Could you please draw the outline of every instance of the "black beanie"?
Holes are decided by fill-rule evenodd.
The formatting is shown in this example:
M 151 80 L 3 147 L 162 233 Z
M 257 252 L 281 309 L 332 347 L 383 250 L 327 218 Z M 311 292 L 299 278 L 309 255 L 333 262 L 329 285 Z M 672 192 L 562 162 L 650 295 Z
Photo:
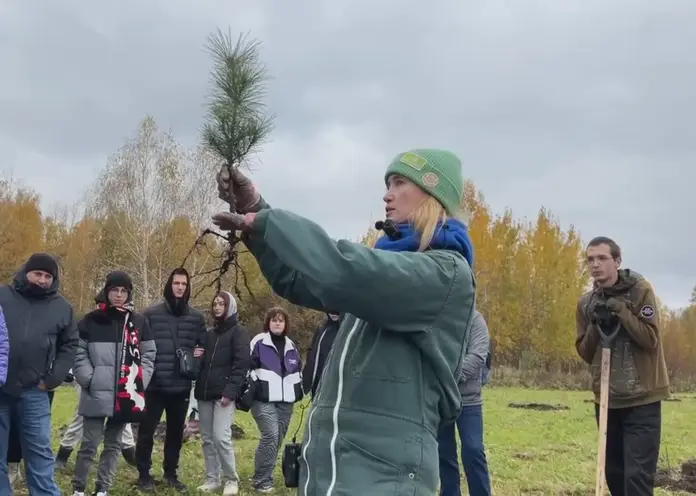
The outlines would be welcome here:
M 107 275 L 105 285 L 105 289 L 104 293 L 108 294 L 109 290 L 114 287 L 123 287 L 127 289 L 129 293 L 132 293 L 133 287 L 132 280 L 130 276 L 125 272 L 121 271 L 113 271 Z
M 26 273 L 37 270 L 46 272 L 52 275 L 55 280 L 58 274 L 58 264 L 54 257 L 46 253 L 36 253 L 31 255 L 25 264 L 25 271 Z

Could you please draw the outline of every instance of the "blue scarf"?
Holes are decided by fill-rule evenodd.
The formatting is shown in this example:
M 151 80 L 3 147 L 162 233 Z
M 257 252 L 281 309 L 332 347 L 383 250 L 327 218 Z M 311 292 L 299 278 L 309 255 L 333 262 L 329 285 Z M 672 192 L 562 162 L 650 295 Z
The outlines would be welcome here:
M 443 224 L 439 224 L 429 248 L 455 251 L 462 254 L 472 268 L 473 266 L 474 253 L 473 250 L 473 244 L 469 235 L 467 226 L 461 222 L 455 219 L 449 219 Z M 375 248 L 384 250 L 397 252 L 408 251 L 416 252 L 418 250 L 421 238 L 419 233 L 415 231 L 413 225 L 407 223 L 397 224 L 399 232 L 393 239 L 386 235 L 379 238 L 375 244 Z

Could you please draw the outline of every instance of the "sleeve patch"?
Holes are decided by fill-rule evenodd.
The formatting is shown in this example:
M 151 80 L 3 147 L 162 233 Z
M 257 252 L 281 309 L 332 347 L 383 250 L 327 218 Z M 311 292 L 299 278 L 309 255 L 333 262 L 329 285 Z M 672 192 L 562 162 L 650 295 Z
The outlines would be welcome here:
M 644 305 L 640 310 L 640 315 L 645 318 L 651 318 L 655 315 L 655 311 L 653 307 L 649 305 Z

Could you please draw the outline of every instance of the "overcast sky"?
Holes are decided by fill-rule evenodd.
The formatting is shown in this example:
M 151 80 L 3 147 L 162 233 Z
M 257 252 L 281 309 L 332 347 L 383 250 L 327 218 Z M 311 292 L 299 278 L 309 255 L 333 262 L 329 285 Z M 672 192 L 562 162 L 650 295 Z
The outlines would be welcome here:
M 684 306 L 696 281 L 695 231 L 696 185 L 696 63 L 689 53 L 696 45 L 695 0 L 593 0 L 537 1 L 383 0 L 270 2 L 164 0 L 103 2 L 26 0 L 0 2 L 0 144 L 3 170 L 39 191 L 44 206 L 74 202 L 147 113 L 187 145 L 196 143 L 202 119 L 211 61 L 203 49 L 207 35 L 218 27 L 249 32 L 263 41 L 263 56 L 273 77 L 268 102 L 277 117 L 273 140 L 260 155 L 254 178 L 272 205 L 290 209 L 320 222 L 333 236 L 355 238 L 382 215 L 383 173 L 388 161 L 401 150 L 414 147 L 442 147 L 454 150 L 463 160 L 465 177 L 472 178 L 497 213 L 510 206 L 517 217 L 533 218 L 543 204 L 567 226 L 574 223 L 586 240 L 599 234 L 614 237 L 624 250 L 624 265 L 644 274 L 669 306 Z

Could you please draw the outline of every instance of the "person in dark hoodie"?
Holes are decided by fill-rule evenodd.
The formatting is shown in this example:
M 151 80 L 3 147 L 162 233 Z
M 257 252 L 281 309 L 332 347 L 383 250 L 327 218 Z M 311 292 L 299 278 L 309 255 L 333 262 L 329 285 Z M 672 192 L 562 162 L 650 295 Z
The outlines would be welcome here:
M 248 331 L 237 323 L 237 304 L 233 294 L 221 290 L 212 301 L 211 309 L 214 325 L 206 334 L 201 347 L 197 349 L 197 356 L 202 356 L 201 369 L 195 387 L 195 398 L 198 402 L 200 425 L 206 473 L 206 482 L 197 489 L 203 492 L 217 492 L 222 489 L 223 496 L 233 496 L 239 493 L 239 477 L 237 473 L 231 430 L 235 411 L 235 400 L 244 384 L 250 364 L 250 337 Z
M 304 394 L 311 394 L 313 399 L 316 395 L 325 363 L 339 329 L 340 325 L 340 317 L 339 313 L 333 312 L 329 312 L 325 321 L 314 333 L 310 346 L 307 353 L 307 361 L 302 374 L 303 382 L 302 382 Z
M 60 491 L 56 483 L 54 473 L 54 459 L 52 450 L 50 392 L 62 383 L 73 363 L 78 342 L 72 306 L 59 292 L 59 271 L 56 259 L 47 253 L 36 253 L 31 256 L 15 276 L 12 284 L 0 286 L 0 305 L 4 310 L 10 345 L 10 352 L 6 383 L 0 388 L 0 446 L 8 446 L 9 440 L 11 419 L 14 414 L 20 423 L 19 430 L 25 464 L 29 494 L 60 496 Z M 6 456 L 0 456 L 0 494 L 11 494 Z
M 164 482 L 171 488 L 184 492 L 187 488 L 179 479 L 177 473 L 193 377 L 180 367 L 182 358 L 193 360 L 193 350 L 202 340 L 206 331 L 205 319 L 202 313 L 189 305 L 191 290 L 189 274 L 182 266 L 172 271 L 164 288 L 164 300 L 146 309 L 144 314 L 148 321 L 156 342 L 157 352 L 154 375 L 146 393 L 147 411 L 145 418 L 140 422 L 136 445 L 136 462 L 139 473 L 138 486 L 140 490 L 153 491 L 157 485 L 151 474 L 152 456 L 155 431 L 164 412 L 166 415 L 166 429 L 163 466 Z
M 124 272 L 114 270 L 106 278 L 104 289 L 107 301 L 81 319 L 78 325 L 80 341 L 73 369 L 74 376 L 81 388 L 78 412 L 83 418 L 82 441 L 77 456 L 73 480 L 74 496 L 84 496 L 88 477 L 99 447 L 103 439 L 104 446 L 100 456 L 95 496 L 106 496 L 116 471 L 121 448 L 121 436 L 126 425 L 131 422 L 138 422 L 145 414 L 145 391 L 153 374 L 156 349 L 147 321 L 142 315 L 135 312 L 132 303 L 133 284 L 130 276 Z
M 580 357 L 591 366 L 596 417 L 599 412 L 602 345 L 599 330 L 609 335 L 618 328 L 618 333 L 611 344 L 611 356 L 606 455 L 606 481 L 611 495 L 647 496 L 653 494 L 661 437 L 661 404 L 669 395 L 669 380 L 662 345 L 657 303 L 653 289 L 644 277 L 629 269 L 619 269 L 621 262 L 621 250 L 616 242 L 606 237 L 596 237 L 589 242 L 586 251 L 586 261 L 594 282 L 593 289 L 579 299 L 576 310 L 576 348 Z

